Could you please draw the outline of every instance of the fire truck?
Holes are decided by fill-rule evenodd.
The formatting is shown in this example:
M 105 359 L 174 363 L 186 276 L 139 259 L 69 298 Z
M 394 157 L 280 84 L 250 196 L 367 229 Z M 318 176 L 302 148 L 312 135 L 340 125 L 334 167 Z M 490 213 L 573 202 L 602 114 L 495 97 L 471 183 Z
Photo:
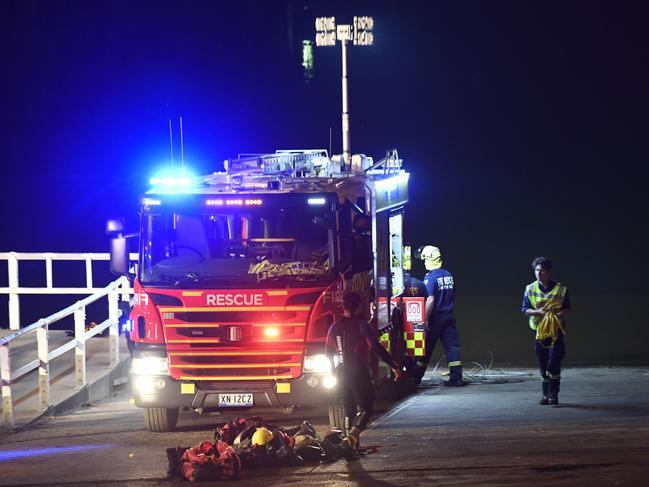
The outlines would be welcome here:
M 269 407 L 289 411 L 297 407 L 337 404 L 336 382 L 330 360 L 324 353 L 327 331 L 340 312 L 341 295 L 346 288 L 359 292 L 364 300 L 363 312 L 396 355 L 405 353 L 399 348 L 401 330 L 394 331 L 394 308 L 404 290 L 404 211 L 408 198 L 408 177 L 395 149 L 377 162 L 363 155 L 353 155 L 349 166 L 325 150 L 293 150 L 242 156 L 224 162 L 225 170 L 194 179 L 185 176 L 152 179 L 153 187 L 139 199 L 140 231 L 127 236 L 121 220 L 110 220 L 106 228 L 111 237 L 111 271 L 131 276 L 134 294 L 129 323 L 133 394 L 136 406 L 144 408 L 145 423 L 150 431 L 161 432 L 175 429 L 180 409 L 237 411 Z M 127 238 L 139 236 L 139 264 L 129 268 Z M 382 374 L 375 363 L 374 376 Z M 423 299 L 419 306 L 423 322 Z

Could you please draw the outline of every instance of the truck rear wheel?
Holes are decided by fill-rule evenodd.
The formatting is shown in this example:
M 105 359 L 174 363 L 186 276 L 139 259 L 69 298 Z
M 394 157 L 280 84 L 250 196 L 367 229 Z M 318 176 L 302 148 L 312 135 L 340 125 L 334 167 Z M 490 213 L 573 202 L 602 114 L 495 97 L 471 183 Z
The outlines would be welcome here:
M 342 431 L 343 435 L 347 435 L 347 431 L 345 429 L 345 417 L 343 407 L 340 405 L 330 405 L 328 409 L 329 415 L 329 421 L 331 429 L 337 429 Z
M 397 400 L 399 396 L 398 391 L 397 384 L 393 380 L 386 378 L 382 378 L 374 383 L 374 388 L 376 399 L 386 401 L 393 401 Z
M 173 431 L 177 424 L 179 413 L 179 408 L 144 408 L 144 418 L 147 429 L 152 432 L 164 432 Z

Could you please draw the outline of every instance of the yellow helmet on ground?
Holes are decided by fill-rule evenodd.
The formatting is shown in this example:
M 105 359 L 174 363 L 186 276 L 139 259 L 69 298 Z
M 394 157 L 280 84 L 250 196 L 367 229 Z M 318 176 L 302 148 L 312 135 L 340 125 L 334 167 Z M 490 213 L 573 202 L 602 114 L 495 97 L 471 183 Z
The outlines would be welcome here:
M 251 441 L 253 446 L 258 446 L 256 445 L 264 446 L 272 440 L 274 436 L 272 432 L 268 429 L 264 427 L 258 427 L 252 437 Z
M 294 437 L 294 450 L 298 450 L 309 445 L 309 440 L 306 435 L 300 434 L 296 434 Z

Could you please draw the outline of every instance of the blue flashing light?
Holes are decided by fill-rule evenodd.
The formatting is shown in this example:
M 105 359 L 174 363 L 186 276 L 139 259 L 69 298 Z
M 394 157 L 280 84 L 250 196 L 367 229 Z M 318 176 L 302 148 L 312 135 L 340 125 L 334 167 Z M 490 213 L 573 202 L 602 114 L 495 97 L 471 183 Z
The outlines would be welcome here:
M 133 330 L 133 320 L 129 319 L 128 318 L 121 326 L 121 333 L 131 333 Z
M 198 182 L 198 178 L 194 178 L 191 174 L 188 174 L 184 169 L 180 172 L 176 173 L 172 173 L 163 170 L 162 174 L 150 178 L 150 184 L 158 189 L 162 189 L 166 191 L 172 191 L 185 190 L 196 184 Z

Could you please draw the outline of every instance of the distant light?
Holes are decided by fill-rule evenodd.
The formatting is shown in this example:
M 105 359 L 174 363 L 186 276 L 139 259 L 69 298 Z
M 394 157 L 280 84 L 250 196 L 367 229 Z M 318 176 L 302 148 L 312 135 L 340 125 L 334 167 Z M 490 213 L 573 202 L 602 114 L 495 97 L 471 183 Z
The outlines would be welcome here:
M 309 205 L 323 205 L 326 203 L 326 199 L 322 197 L 318 197 L 316 198 L 308 198 L 307 202 L 308 202 Z
M 314 66 L 313 42 L 309 40 L 302 40 L 302 67 L 306 70 L 313 70 Z
M 279 328 L 275 327 L 266 327 L 263 332 L 266 337 L 271 338 L 275 338 L 279 336 L 280 332 Z
M 157 206 L 161 205 L 161 200 L 157 199 L 149 198 L 143 198 L 142 201 L 141 200 L 143 206 Z

